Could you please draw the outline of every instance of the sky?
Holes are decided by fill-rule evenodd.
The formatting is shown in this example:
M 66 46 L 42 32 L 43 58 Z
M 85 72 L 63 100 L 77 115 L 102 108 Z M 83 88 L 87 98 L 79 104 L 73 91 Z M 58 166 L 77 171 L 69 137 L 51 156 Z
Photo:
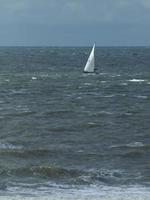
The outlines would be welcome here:
M 97 46 L 150 46 L 150 0 L 0 0 L 0 46 L 89 46 L 94 44 L 95 42 Z

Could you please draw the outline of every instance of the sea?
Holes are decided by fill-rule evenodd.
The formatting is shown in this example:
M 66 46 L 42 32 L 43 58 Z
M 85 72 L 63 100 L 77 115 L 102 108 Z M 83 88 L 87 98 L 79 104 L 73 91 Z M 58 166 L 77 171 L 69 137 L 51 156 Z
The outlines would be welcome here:
M 0 47 L 0 200 L 24 200 L 22 199 L 56 200 L 150 200 L 150 47 L 96 47 L 95 52 L 96 73 L 82 73 L 92 47 Z

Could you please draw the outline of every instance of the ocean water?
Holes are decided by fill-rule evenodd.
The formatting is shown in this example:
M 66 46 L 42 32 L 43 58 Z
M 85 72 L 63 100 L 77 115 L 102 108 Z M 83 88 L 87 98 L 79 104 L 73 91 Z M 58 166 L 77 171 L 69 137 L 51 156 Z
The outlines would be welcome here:
M 1 47 L 0 50 L 0 199 L 50 199 L 55 200 L 62 199 L 119 200 L 150 200 L 150 47 L 111 47 L 103 48 L 97 47 L 95 52 L 97 73 L 91 74 L 86 74 L 82 72 L 90 51 L 88 47 L 53 48 L 47 47 Z

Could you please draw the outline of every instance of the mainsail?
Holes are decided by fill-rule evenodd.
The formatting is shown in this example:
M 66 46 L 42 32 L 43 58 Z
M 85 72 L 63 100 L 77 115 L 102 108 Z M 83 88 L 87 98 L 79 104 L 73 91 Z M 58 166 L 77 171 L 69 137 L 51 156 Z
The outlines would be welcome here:
M 95 59 L 94 55 L 95 47 L 95 43 L 94 45 L 91 52 L 86 64 L 84 70 L 84 72 L 94 72 L 95 64 Z

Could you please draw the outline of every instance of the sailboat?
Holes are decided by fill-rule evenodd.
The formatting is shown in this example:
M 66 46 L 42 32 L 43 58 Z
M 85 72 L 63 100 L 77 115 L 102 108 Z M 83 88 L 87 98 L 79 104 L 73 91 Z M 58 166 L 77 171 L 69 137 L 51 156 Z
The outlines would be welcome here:
M 84 73 L 85 72 L 91 73 L 94 72 L 95 66 L 95 59 L 94 54 L 95 48 L 95 44 L 94 44 L 88 59 L 84 69 Z

